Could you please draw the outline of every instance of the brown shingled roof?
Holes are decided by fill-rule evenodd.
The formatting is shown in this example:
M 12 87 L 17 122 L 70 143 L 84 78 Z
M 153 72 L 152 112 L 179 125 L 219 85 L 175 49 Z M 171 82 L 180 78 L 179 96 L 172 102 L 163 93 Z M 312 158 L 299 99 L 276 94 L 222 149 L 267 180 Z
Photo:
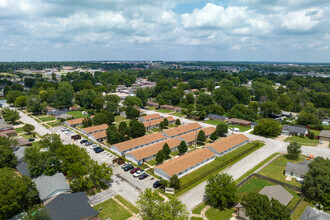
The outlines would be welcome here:
M 221 139 L 205 146 L 206 147 L 212 148 L 218 152 L 220 153 L 233 147 L 249 139 L 244 135 L 242 134 L 234 134 L 232 135 Z
M 160 122 L 164 121 L 165 118 L 169 121 L 169 122 L 174 121 L 176 120 L 171 116 L 167 116 L 169 117 L 162 118 L 156 119 L 149 121 L 143 122 L 144 126 L 147 128 L 151 126 L 158 125 L 160 124 Z
M 177 137 L 184 139 L 183 140 L 189 143 L 190 142 L 194 141 L 196 137 L 195 134 L 196 134 L 197 136 L 200 130 L 199 131 L 198 129 L 197 134 L 196 133 L 196 131 L 191 132 Z M 200 129 L 204 131 L 206 136 L 209 136 L 210 135 L 216 130 L 215 127 L 207 127 L 202 129 Z
M 81 124 L 84 118 L 76 118 L 78 119 L 67 120 L 66 122 L 70 125 L 74 125 Z
M 144 136 L 134 139 L 119 143 L 113 145 L 115 146 L 121 151 L 123 151 L 131 149 L 136 147 L 139 146 L 153 142 L 159 140 L 166 138 L 162 133 L 158 132 L 150 135 Z
M 159 142 L 142 148 L 129 152 L 129 154 L 130 154 L 136 158 L 138 160 L 140 160 L 157 154 L 163 147 L 165 143 L 167 143 L 170 149 L 174 148 L 179 146 L 181 142 L 179 139 L 175 138 L 171 139 Z
M 198 123 L 193 123 L 185 125 L 184 125 L 170 129 L 163 131 L 163 133 L 164 133 L 171 137 L 186 133 L 187 132 L 189 132 L 195 129 L 202 128 L 202 126 Z
M 170 176 L 172 176 L 181 172 L 205 160 L 214 156 L 215 154 L 210 150 L 206 148 L 202 148 L 204 149 L 198 149 L 188 153 L 184 155 L 171 160 L 160 165 L 155 167 L 155 169 L 161 169 L 165 172 Z
M 90 134 L 96 139 L 105 138 L 107 137 L 106 130 L 103 131 Z
M 92 132 L 103 130 L 108 128 L 108 125 L 106 124 L 103 124 L 95 126 L 84 128 L 83 130 L 88 134 Z
M 146 121 L 151 120 L 157 119 L 161 117 L 163 117 L 157 113 L 155 114 L 153 114 L 140 117 L 146 120 Z

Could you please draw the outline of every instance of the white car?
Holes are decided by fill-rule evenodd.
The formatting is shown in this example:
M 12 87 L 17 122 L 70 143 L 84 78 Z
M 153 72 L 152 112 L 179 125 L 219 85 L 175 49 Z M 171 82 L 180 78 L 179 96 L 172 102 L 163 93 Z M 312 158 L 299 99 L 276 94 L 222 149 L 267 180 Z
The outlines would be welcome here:
M 142 171 L 144 170 L 140 170 L 136 171 L 133 175 L 133 177 L 137 177 L 146 172 Z
M 232 131 L 239 132 L 241 130 L 238 128 L 231 128 Z
M 323 140 L 319 140 L 319 143 L 322 144 L 323 144 Z
M 89 148 L 93 149 L 100 146 L 97 146 L 99 145 L 94 144 Z

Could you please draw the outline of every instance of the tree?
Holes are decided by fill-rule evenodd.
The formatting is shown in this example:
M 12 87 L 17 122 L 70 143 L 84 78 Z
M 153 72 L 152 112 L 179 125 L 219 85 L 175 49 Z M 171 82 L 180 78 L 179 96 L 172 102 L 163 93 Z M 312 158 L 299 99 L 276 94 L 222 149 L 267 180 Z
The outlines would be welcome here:
M 44 106 L 40 98 L 40 96 L 36 95 L 32 95 L 27 98 L 27 103 L 26 108 L 28 112 L 33 112 L 35 114 L 42 112 L 46 106 Z
M 315 134 L 312 132 L 310 132 L 307 136 L 309 137 L 307 138 L 314 139 L 315 139 Z
M 158 151 L 157 155 L 156 153 L 156 158 L 155 159 L 157 164 L 159 164 L 163 162 L 166 156 L 163 150 L 159 150 L 161 151 Z
M 301 145 L 296 142 L 291 142 L 287 147 L 287 153 L 288 151 L 287 157 L 293 160 L 297 160 L 301 152 L 300 147 L 301 149 Z
M 161 131 L 165 129 L 166 128 L 165 125 L 164 121 L 161 121 L 159 125 L 159 128 Z
M 76 97 L 76 100 L 79 100 L 79 104 L 83 107 L 87 109 L 93 108 L 92 107 L 94 98 L 95 100 L 97 96 L 97 95 L 95 91 L 91 89 L 86 89 L 79 92 L 79 97 Z
M 188 151 L 188 148 L 185 142 L 186 141 L 181 141 L 181 142 L 178 148 L 179 154 L 183 154 Z
M 127 107 L 126 110 L 126 115 L 128 119 L 134 119 L 139 117 L 140 115 L 140 111 L 133 107 Z
M 16 99 L 20 96 L 24 96 L 24 93 L 20 91 L 14 90 L 9 91 L 6 95 L 6 102 L 9 103 L 14 103 Z
M 204 106 L 212 105 L 214 102 L 212 96 L 204 93 L 200 93 L 197 97 L 196 100 L 196 104 L 200 104 Z
M 89 127 L 91 127 L 93 124 L 93 120 L 89 117 L 87 117 L 82 120 L 82 125 L 84 128 Z
M 204 131 L 202 130 L 200 130 L 197 137 L 197 141 L 200 143 L 202 143 L 206 141 L 206 136 Z
M 38 203 L 39 198 L 38 197 L 38 192 L 36 189 L 34 184 L 31 179 L 25 176 L 21 176 L 17 173 L 15 169 L 9 168 L 1 168 L 0 171 L 0 219 L 5 219 L 9 218 L 22 211 L 26 208 L 34 204 Z
M 278 201 L 274 199 L 270 201 L 266 195 L 264 195 L 257 193 L 249 193 L 248 195 L 244 196 L 241 203 L 242 205 L 245 209 L 246 213 L 252 220 L 267 219 L 277 219 L 290 220 L 290 214 L 287 208 Z
M 166 128 L 169 124 L 167 117 L 166 119 L 165 117 L 163 121 L 165 126 Z
M 162 150 L 165 156 L 165 158 L 169 158 L 170 152 L 171 154 L 171 149 L 169 147 L 167 143 L 166 142 L 163 146 Z
M 302 187 L 304 194 L 307 198 L 316 201 L 320 201 L 323 206 L 328 210 L 329 210 L 330 203 L 329 205 L 330 181 L 330 159 L 321 157 L 317 157 L 307 166 L 309 166 L 309 170 L 308 171 L 305 175 L 304 181 Z
M 252 109 L 249 108 L 242 104 L 237 104 L 231 109 L 227 116 L 231 118 L 238 118 L 246 120 L 254 120 L 256 118 L 256 114 L 254 113 Z
M 60 82 L 56 91 L 56 98 L 55 102 L 56 106 L 61 108 L 66 107 L 70 107 L 72 104 L 73 99 L 74 95 L 74 90 L 72 86 L 72 85 L 65 81 L 64 82 Z
M 19 112 L 15 110 L 12 110 L 6 107 L 7 108 L 2 109 L 1 112 L 3 119 L 8 122 L 12 124 L 16 122 L 15 121 L 19 120 L 20 116 L 19 117 Z
M 91 188 L 99 189 L 103 188 L 103 184 L 112 182 L 111 181 L 112 171 L 113 170 L 104 163 L 100 164 L 96 161 L 95 160 L 91 160 L 89 164 L 88 171 L 90 182 L 92 183 Z
M 33 130 L 34 132 L 35 128 L 33 125 L 29 124 L 25 124 L 23 127 L 24 132 L 28 132 L 26 133 L 31 134 L 32 132 Z
M 130 136 L 130 137 L 135 138 L 137 138 L 145 135 L 146 131 L 146 129 L 143 123 L 140 122 L 134 119 L 130 122 L 129 126 Z
M 180 119 L 176 119 L 176 123 L 174 124 L 178 125 L 176 126 L 181 125 L 181 123 Z
M 216 131 L 219 137 L 220 136 L 221 136 L 225 134 L 226 133 L 228 133 L 228 125 L 224 124 L 218 124 L 216 127 Z
M 121 133 L 119 133 L 115 125 L 110 125 L 107 130 L 106 132 L 107 136 L 107 139 L 108 143 L 113 144 L 120 143 L 118 142 L 124 141 L 122 140 L 126 137 L 122 136 L 121 137 Z
M 117 131 L 125 137 L 128 133 L 128 127 L 126 122 L 122 121 L 119 123 L 118 129 L 119 130 Z
M 123 104 L 127 107 L 135 107 L 133 106 L 142 107 L 143 105 L 142 100 L 140 98 L 133 96 L 127 96 L 124 100 Z
M 222 174 L 217 174 L 211 177 L 207 180 L 207 184 L 205 188 L 205 192 L 206 198 L 208 198 L 207 202 L 215 207 L 224 208 L 230 207 L 232 205 L 237 201 L 237 191 L 236 186 L 233 179 L 229 174 L 225 173 L 220 173 Z
M 118 107 L 121 100 L 119 96 L 117 95 L 107 95 L 103 98 L 106 100 L 106 109 L 111 112 L 117 113 L 118 111 Z
M 248 105 L 248 108 L 252 110 L 255 114 L 258 112 L 259 105 L 258 102 L 252 101 L 254 102 L 250 102 Z
M 93 118 L 92 120 L 94 125 L 108 124 L 109 125 L 114 121 L 114 117 L 112 114 L 112 117 L 108 117 L 105 113 L 96 113 Z
M 17 163 L 17 159 L 11 147 L 11 144 L 10 139 L 2 136 L 0 136 L 0 168 L 9 167 L 14 169 Z
M 278 136 L 281 132 L 281 126 L 279 122 L 272 119 L 261 119 L 258 123 L 254 128 L 253 132 L 254 134 L 269 137 L 274 137 Z
M 180 190 L 181 183 L 180 185 L 180 180 L 177 175 L 174 174 L 170 179 L 170 184 L 168 185 L 172 188 L 177 189 L 175 190 Z
M 185 205 L 180 202 L 177 198 L 173 196 L 169 196 L 169 200 L 165 202 L 161 196 L 159 195 L 157 191 L 153 191 L 149 188 L 144 192 L 140 194 L 137 203 L 138 207 L 140 211 L 140 215 L 143 220 L 154 220 L 158 219 L 163 220 L 187 220 L 189 219 L 188 215 L 189 213 Z
M 141 88 L 138 88 L 135 93 L 136 93 L 136 97 L 140 98 L 143 104 L 143 106 L 145 106 L 147 102 L 148 98 L 148 94 L 146 90 Z
M 293 104 L 290 98 L 287 94 L 280 94 L 278 99 L 277 103 L 280 109 L 287 111 L 291 111 L 293 108 Z
M 261 111 L 264 118 L 269 117 L 274 115 L 282 113 L 281 112 L 281 111 L 279 107 L 276 102 L 268 101 L 267 101 L 262 104 L 261 105 Z
M 97 110 L 99 110 L 103 109 L 105 101 L 102 95 L 97 96 L 95 99 L 94 99 L 92 103 L 93 103 L 93 108 Z
M 25 107 L 27 103 L 26 104 L 27 98 L 26 96 L 20 96 L 18 97 L 17 97 L 14 103 L 15 107 L 20 108 L 21 108 Z
M 218 136 L 217 131 L 215 131 L 210 135 L 210 139 L 213 141 L 217 140 Z
M 226 89 L 225 88 L 221 88 L 219 89 L 215 89 L 213 93 L 215 101 L 219 104 L 227 111 L 229 111 L 232 107 L 238 103 L 238 102 L 237 98 Z

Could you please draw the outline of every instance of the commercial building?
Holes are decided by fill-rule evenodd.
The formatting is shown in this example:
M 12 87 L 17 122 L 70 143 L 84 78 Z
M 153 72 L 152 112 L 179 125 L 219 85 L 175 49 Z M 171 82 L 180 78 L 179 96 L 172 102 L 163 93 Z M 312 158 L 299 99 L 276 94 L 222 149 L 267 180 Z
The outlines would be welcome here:
M 177 127 L 169 129 L 166 130 L 162 132 L 165 136 L 169 138 L 173 138 L 190 132 L 196 131 L 202 128 L 202 126 L 198 123 L 192 123 L 190 124 L 184 125 Z
M 159 151 L 162 150 L 163 147 L 166 142 L 171 150 L 172 151 L 176 151 L 181 142 L 178 138 L 175 138 L 171 139 L 163 141 L 144 147 L 125 153 L 126 158 L 136 164 L 145 162 L 154 159 Z
M 166 140 L 166 136 L 164 134 L 160 133 L 155 133 L 150 135 L 144 136 L 134 139 L 119 143 L 112 145 L 111 146 L 111 150 L 120 155 L 124 155 L 127 152 L 135 150 L 149 145 L 154 144 L 158 142 Z
M 222 156 L 235 149 L 249 142 L 249 139 L 245 136 L 242 134 L 233 134 L 233 135 L 223 138 L 205 146 L 205 148 L 208 148 L 218 156 Z
M 108 127 L 108 125 L 106 124 L 102 124 L 100 125 L 94 126 L 81 129 L 82 132 L 86 134 L 90 134 L 99 132 L 104 131 L 106 131 Z
M 143 122 L 144 125 L 147 130 L 152 130 L 150 129 L 158 128 L 161 122 L 164 121 L 165 118 L 168 120 L 169 124 L 171 124 L 175 122 L 175 120 L 172 116 L 168 116 L 168 117 L 160 118 L 153 120 L 151 120 Z
M 174 174 L 178 176 L 180 178 L 185 175 L 197 169 L 214 160 L 215 158 L 215 154 L 207 148 L 202 148 L 204 149 L 198 149 L 171 160 L 164 163 L 154 168 L 154 172 L 155 174 L 160 176 L 165 179 L 169 180 Z
M 207 127 L 199 130 L 188 133 L 183 135 L 178 136 L 179 139 L 183 141 L 185 141 L 188 146 L 191 145 L 196 144 L 198 134 L 200 131 L 201 130 L 203 130 L 207 138 L 211 137 L 209 136 L 217 129 L 214 127 Z

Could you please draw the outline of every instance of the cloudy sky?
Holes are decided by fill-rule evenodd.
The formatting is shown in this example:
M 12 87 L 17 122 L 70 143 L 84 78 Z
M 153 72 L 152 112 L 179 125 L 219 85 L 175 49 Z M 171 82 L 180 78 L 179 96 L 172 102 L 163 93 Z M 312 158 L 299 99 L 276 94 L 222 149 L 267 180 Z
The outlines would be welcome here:
M 200 0 L 67 0 L 0 0 L 0 61 L 93 60 L 171 60 L 175 61 L 186 60 L 239 61 L 279 61 L 302 62 L 330 62 L 330 5 L 329 0 L 219 0 L 208 1 Z

